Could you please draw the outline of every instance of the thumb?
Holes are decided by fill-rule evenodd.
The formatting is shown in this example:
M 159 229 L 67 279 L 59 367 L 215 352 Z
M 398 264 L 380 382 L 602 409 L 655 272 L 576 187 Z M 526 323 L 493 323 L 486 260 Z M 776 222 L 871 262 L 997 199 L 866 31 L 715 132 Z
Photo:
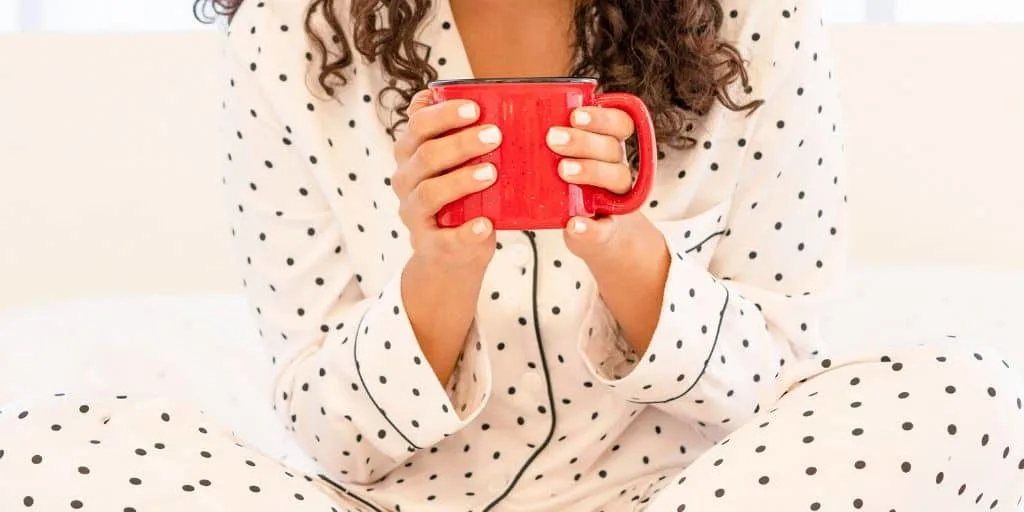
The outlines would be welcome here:
M 582 217 L 573 217 L 567 224 L 564 235 L 567 246 L 578 257 L 585 259 L 593 257 L 604 252 L 607 247 L 614 237 L 617 224 L 615 216 L 598 219 L 593 219 Z

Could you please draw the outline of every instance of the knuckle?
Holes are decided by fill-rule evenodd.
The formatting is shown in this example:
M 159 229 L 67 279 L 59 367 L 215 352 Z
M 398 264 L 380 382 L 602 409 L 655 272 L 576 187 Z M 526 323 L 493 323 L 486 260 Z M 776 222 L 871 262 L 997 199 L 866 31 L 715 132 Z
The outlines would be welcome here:
M 416 93 L 413 96 L 410 100 L 408 111 L 410 115 L 414 114 L 424 107 L 428 105 L 432 102 L 432 96 L 429 90 L 421 90 Z
M 601 171 L 597 173 L 595 180 L 600 187 L 608 190 L 614 193 L 619 193 L 620 190 L 618 177 L 614 171 L 607 166 L 601 166 Z
M 400 164 L 408 157 L 410 144 L 409 141 L 409 132 L 404 132 L 399 135 L 394 144 L 392 150 L 392 154 L 397 162 Z
M 436 238 L 436 246 L 438 253 L 446 257 L 452 257 L 459 254 L 460 243 L 453 229 L 446 232 L 441 232 Z
M 611 169 L 613 174 L 612 179 L 618 190 L 622 192 L 628 191 L 632 184 L 632 177 L 630 168 L 626 165 L 622 164 L 617 164 Z
M 601 156 L 598 159 L 612 167 L 620 164 L 625 160 L 617 142 L 615 143 L 602 143 L 601 146 L 594 151 Z
M 444 181 L 452 196 L 459 197 L 469 192 L 474 183 L 472 176 L 473 169 L 468 167 L 464 167 L 440 177 L 439 179 Z
M 623 139 L 626 139 L 630 137 L 634 134 L 636 129 L 633 121 L 631 117 L 626 116 L 624 121 L 622 135 L 621 133 Z
M 417 133 L 409 129 L 402 131 L 399 137 L 396 141 L 393 148 L 393 154 L 398 164 L 403 164 L 413 156 L 418 148 L 419 142 Z
M 407 123 L 407 137 L 418 137 L 423 131 L 425 122 L 424 117 L 424 113 L 418 109 L 411 114 Z
M 407 173 L 400 169 L 400 170 L 393 175 L 391 179 L 391 190 L 401 199 L 405 190 L 407 190 Z
M 451 164 L 451 155 L 453 150 L 451 145 L 446 138 L 432 140 L 429 145 L 430 147 L 428 152 L 429 162 L 429 166 L 426 170 L 436 173 L 447 170 Z
M 622 142 L 615 137 L 607 136 L 602 136 L 601 141 L 602 153 L 606 155 L 609 162 L 618 162 L 623 160 Z
M 419 208 L 428 210 L 432 209 L 437 200 L 437 193 L 434 186 L 433 186 L 428 182 L 423 182 L 418 185 L 414 191 L 415 202 Z
M 418 101 L 422 102 L 429 101 L 432 95 L 430 89 L 421 89 L 415 93 L 413 97 L 413 101 Z
M 605 220 L 605 222 L 599 233 L 599 241 L 602 246 L 612 246 L 616 240 L 619 229 L 618 219 L 612 217 Z
M 429 171 L 433 171 L 437 170 L 440 163 L 440 157 L 436 141 L 428 141 L 417 148 L 414 157 L 418 166 L 423 169 Z
M 417 231 L 410 231 L 410 245 L 414 252 L 419 253 L 429 252 L 429 245 L 425 242 L 425 238 L 424 234 Z
M 477 139 L 476 132 L 483 128 L 478 128 L 474 130 L 464 130 L 458 136 L 454 138 L 454 146 L 453 150 L 461 157 L 468 158 L 474 155 L 478 147 L 476 143 Z
M 404 204 L 399 207 L 399 217 L 401 221 L 411 233 L 415 233 L 417 225 L 419 226 L 418 218 L 415 214 L 415 208 L 408 204 Z
M 609 176 L 605 163 L 594 161 L 588 161 L 583 164 L 580 174 L 579 180 L 588 184 L 607 188 Z
M 406 226 L 411 228 L 410 223 L 410 209 L 411 207 L 408 202 L 403 200 L 399 203 L 398 214 L 400 219 Z
M 632 118 L 624 112 L 620 110 L 614 110 L 609 113 L 610 122 L 615 126 L 620 134 L 627 135 L 627 136 L 633 132 L 634 128 L 634 124 Z
M 580 136 L 575 138 L 578 150 L 597 160 L 602 161 L 606 160 L 608 153 L 608 143 L 605 139 L 610 137 L 591 132 L 583 132 Z

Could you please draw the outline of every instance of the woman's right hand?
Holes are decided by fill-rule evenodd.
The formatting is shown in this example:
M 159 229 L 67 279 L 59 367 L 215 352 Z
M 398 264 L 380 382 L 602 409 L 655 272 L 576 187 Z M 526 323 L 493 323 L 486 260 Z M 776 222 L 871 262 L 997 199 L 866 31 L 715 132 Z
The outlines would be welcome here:
M 473 219 L 461 226 L 453 228 L 440 228 L 434 218 L 444 206 L 467 195 L 486 189 L 495 182 L 497 170 L 490 164 L 459 167 L 467 161 L 492 151 L 501 144 L 501 131 L 494 125 L 469 126 L 479 119 L 479 107 L 472 101 L 458 99 L 434 104 L 430 91 L 420 91 L 413 98 L 408 109 L 409 119 L 406 129 L 394 146 L 398 168 L 392 179 L 392 187 L 400 201 L 400 216 L 410 233 L 414 256 L 433 265 L 459 267 L 472 266 L 484 269 L 493 257 L 496 241 L 492 223 L 486 218 Z
M 416 94 L 410 104 L 408 128 L 396 143 L 395 152 L 398 168 L 392 179 L 392 186 L 400 201 L 400 217 L 410 232 L 413 254 L 402 272 L 402 297 L 411 326 L 423 352 L 442 385 L 446 385 L 455 368 L 473 322 L 484 274 L 496 250 L 496 238 L 492 223 L 486 218 L 474 219 L 459 227 L 440 228 L 434 217 L 446 205 L 464 196 L 487 188 L 495 182 L 496 171 L 492 165 L 462 166 L 468 160 L 494 150 L 501 142 L 501 133 L 494 125 L 472 126 L 479 118 L 479 107 L 471 101 L 448 101 L 434 104 L 428 91 Z

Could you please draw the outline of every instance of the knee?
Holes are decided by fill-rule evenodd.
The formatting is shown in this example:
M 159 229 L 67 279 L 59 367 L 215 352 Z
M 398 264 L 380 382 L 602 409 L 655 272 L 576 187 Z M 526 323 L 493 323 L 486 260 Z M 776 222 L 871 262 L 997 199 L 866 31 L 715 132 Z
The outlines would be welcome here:
M 195 423 L 205 422 L 205 413 L 198 409 L 180 404 L 173 400 L 164 397 L 147 395 L 83 395 L 58 393 L 41 396 L 28 397 L 20 401 L 6 404 L 0 409 L 0 439 L 2 434 L 43 428 L 60 429 L 75 426 L 93 428 L 151 422 L 157 423 L 154 419 L 162 419 L 173 413 L 178 417 L 189 418 Z
M 978 414 L 988 422 L 1010 424 L 1024 430 L 1024 376 L 1021 369 L 1010 362 L 998 350 L 983 342 L 965 338 L 950 337 L 936 342 L 922 344 L 911 351 L 909 360 L 913 362 L 921 361 L 925 380 L 933 380 L 935 385 L 939 386 L 944 394 L 958 400 L 958 405 L 965 414 Z
M 939 363 L 953 363 L 952 366 L 973 376 L 979 376 L 989 375 L 1024 384 L 1024 368 L 1014 364 L 1002 353 L 992 345 L 978 339 L 949 336 L 943 339 L 921 344 L 918 351 L 925 357 L 932 358 Z

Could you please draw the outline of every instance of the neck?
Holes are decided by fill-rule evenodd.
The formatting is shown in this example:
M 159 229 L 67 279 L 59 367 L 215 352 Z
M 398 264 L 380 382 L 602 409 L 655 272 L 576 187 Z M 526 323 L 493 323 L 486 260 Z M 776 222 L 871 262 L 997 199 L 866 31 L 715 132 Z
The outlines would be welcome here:
M 459 30 L 474 73 L 478 78 L 499 77 L 565 76 L 570 70 L 574 52 L 572 26 L 575 2 L 564 0 L 449 0 Z
M 574 6 L 575 2 L 564 0 L 448 0 L 453 9 L 458 8 L 467 8 L 484 11 L 497 11 L 515 13 L 519 13 L 525 10 L 531 10 L 536 8 L 553 9 L 551 8 L 559 9 L 568 6 Z
M 563 0 L 449 0 L 452 10 L 460 24 L 484 22 L 492 22 L 490 29 L 510 31 L 534 29 L 538 30 L 561 29 L 566 31 L 570 30 L 572 17 L 575 10 L 575 2 Z

